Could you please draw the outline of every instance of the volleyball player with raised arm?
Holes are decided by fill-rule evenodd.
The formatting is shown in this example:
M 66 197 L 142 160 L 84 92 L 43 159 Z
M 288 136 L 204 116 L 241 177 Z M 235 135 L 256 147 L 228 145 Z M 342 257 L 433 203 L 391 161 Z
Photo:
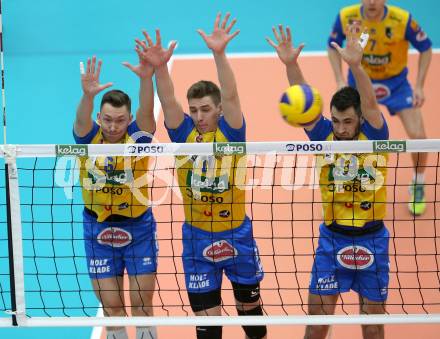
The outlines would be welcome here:
M 152 302 L 157 264 L 156 224 L 149 205 L 146 181 L 143 177 L 148 169 L 148 157 L 140 158 L 116 156 L 105 157 L 80 157 L 81 166 L 80 179 L 85 207 L 83 212 L 84 234 L 88 271 L 94 290 L 102 305 L 106 316 L 126 316 L 123 284 L 123 274 L 126 269 L 129 278 L 131 309 L 132 316 L 153 316 Z M 139 57 L 139 65 L 124 64 L 140 78 L 139 107 L 136 114 L 136 119 L 132 122 L 131 101 L 127 94 L 119 90 L 110 90 L 103 95 L 96 122 L 92 117 L 95 96 L 113 84 L 100 84 L 101 62 L 94 57 L 87 61 L 86 69 L 82 69 L 81 80 L 83 94 L 77 110 L 74 126 L 74 138 L 78 144 L 149 143 L 156 128 L 153 112 L 153 67 Z M 127 339 L 127 333 L 124 327 L 107 327 L 107 339 Z M 136 338 L 156 338 L 156 329 L 152 327 L 137 327 Z
M 264 277 L 255 240 L 253 237 L 251 220 L 245 215 L 245 191 L 236 186 L 237 178 L 245 175 L 244 162 L 241 169 L 237 168 L 245 152 L 237 152 L 241 154 L 230 155 L 179 157 L 177 170 L 179 183 L 184 201 L 185 221 L 183 228 L 183 263 L 188 294 L 191 306 L 196 315 L 221 315 L 221 290 L 223 271 L 231 282 L 233 287 L 238 315 L 263 315 L 260 303 L 260 281 Z M 137 40 L 143 58 L 154 65 L 158 95 L 165 115 L 165 124 L 171 140 L 175 142 L 199 142 L 210 143 L 245 142 L 245 125 L 234 75 L 225 53 L 226 46 L 239 32 L 230 33 L 236 20 L 229 21 L 229 13 L 222 19 L 219 13 L 216 18 L 213 31 L 210 36 L 201 30 L 197 31 L 213 54 L 221 89 L 211 81 L 198 81 L 189 88 L 187 92 L 189 115 L 185 114 L 181 106 L 176 100 L 172 81 L 167 68 L 167 63 L 171 56 L 176 43 L 173 42 L 168 50 L 162 48 L 159 30 L 156 31 L 156 44 L 154 44 L 148 34 L 144 32 L 147 43 Z M 222 326 L 198 326 L 196 330 L 198 339 L 217 339 L 222 337 Z M 243 326 L 247 338 L 266 338 L 266 326 Z
M 310 315 L 325 315 L 334 313 L 339 294 L 351 290 L 356 291 L 359 295 L 361 313 L 374 314 L 384 313 L 389 279 L 389 254 L 388 250 L 389 234 L 383 222 L 386 210 L 386 156 L 379 154 L 329 154 L 316 157 L 323 207 L 323 222 L 320 226 L 320 235 L 309 288 L 308 311 Z M 388 139 L 388 128 L 378 106 L 372 84 L 361 64 L 363 50 L 359 42 L 360 27 L 352 24 L 347 30 L 347 45 L 343 49 L 335 43 L 333 45 L 350 68 L 356 81 L 357 89 L 346 87 L 340 89 L 333 96 L 330 104 L 331 112 L 331 120 L 321 117 L 304 128 L 311 141 L 361 140 Z M 296 48 L 292 45 L 290 29 L 279 26 L 279 32 L 273 28 L 277 44 L 268 38 L 269 43 L 275 48 L 280 59 L 285 64 L 289 84 L 306 84 L 297 60 L 303 45 Z M 384 325 L 362 325 L 363 338 L 384 338 Z M 328 331 L 328 325 L 315 325 L 306 327 L 305 338 L 325 338 Z
M 372 80 L 378 102 L 386 106 L 391 115 L 399 117 L 410 139 L 425 139 L 426 135 L 421 108 L 425 100 L 424 89 L 423 89 L 432 56 L 432 43 L 428 36 L 408 11 L 395 6 L 387 5 L 385 0 L 363 0 L 359 3 L 345 7 L 340 10 L 335 20 L 331 34 L 328 40 L 328 54 L 338 87 L 346 86 L 341 65 L 341 56 L 331 43 L 335 42 L 342 46 L 346 36 L 344 29 L 349 22 L 357 22 L 368 31 L 370 38 L 364 51 L 362 64 Z M 415 215 L 420 215 L 426 210 L 426 202 L 424 188 L 424 175 L 428 153 L 411 153 L 414 167 L 414 176 L 410 187 L 409 211 Z M 407 78 L 408 74 L 408 49 L 410 43 L 419 53 L 418 68 L 416 83 L 413 90 Z M 348 73 L 348 85 L 355 87 L 352 71 Z

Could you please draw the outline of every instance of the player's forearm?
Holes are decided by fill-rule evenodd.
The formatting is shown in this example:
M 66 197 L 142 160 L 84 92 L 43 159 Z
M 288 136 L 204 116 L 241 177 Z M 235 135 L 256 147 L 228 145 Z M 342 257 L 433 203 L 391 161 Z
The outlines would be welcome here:
M 175 98 L 174 87 L 166 64 L 155 70 L 156 82 L 158 96 L 161 103 L 166 125 L 170 128 L 177 128 L 183 120 L 183 111 L 180 105 Z
M 219 82 L 221 88 L 222 98 L 227 100 L 229 99 L 233 99 L 238 97 L 238 92 L 235 77 L 231 66 L 225 54 L 225 53 L 218 54 L 214 53 L 214 58 L 216 65 L 217 73 Z
M 380 111 L 377 101 L 372 83 L 368 75 L 361 65 L 354 66 L 349 66 L 352 72 L 356 83 L 356 87 L 359 93 L 361 101 L 361 108 L 363 117 L 376 129 L 382 128 L 384 122 L 383 117 Z
M 153 85 L 152 78 L 149 77 L 145 78 L 140 78 L 139 101 L 139 106 L 136 117 L 137 123 L 141 130 L 152 133 L 155 131 L 155 127 L 154 112 L 153 113 L 154 105 L 154 98 Z
M 370 79 L 368 75 L 363 68 L 361 64 L 356 66 L 351 66 L 350 68 L 353 74 L 356 83 L 356 87 L 359 93 L 361 100 L 363 106 L 369 108 L 374 108 L 378 107 L 377 101 L 373 87 Z
M 432 49 L 430 48 L 420 54 L 418 64 L 418 72 L 417 76 L 416 87 L 418 87 L 423 88 L 426 78 L 427 73 L 431 62 L 432 56 Z
M 77 108 L 76 116 L 74 124 L 74 129 L 75 133 L 79 136 L 83 136 L 91 129 L 92 125 L 92 118 L 94 98 L 93 96 L 83 95 Z
M 337 84 L 344 83 L 346 83 L 345 82 L 342 69 L 342 62 L 341 57 L 337 51 L 333 48 L 329 47 L 328 50 L 328 56 L 330 63 L 332 69 L 334 74 L 335 80 Z
M 298 63 L 294 61 L 294 63 L 287 64 L 285 65 L 286 69 L 286 73 L 289 83 L 291 86 L 299 84 L 305 84 L 306 82 L 303 75 Z

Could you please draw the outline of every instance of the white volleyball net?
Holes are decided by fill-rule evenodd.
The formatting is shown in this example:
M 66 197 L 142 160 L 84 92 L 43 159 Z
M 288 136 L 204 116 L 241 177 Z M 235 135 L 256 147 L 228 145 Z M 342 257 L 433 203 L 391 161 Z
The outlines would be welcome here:
M 440 139 L 423 141 L 285 142 L 206 144 L 96 145 L 11 145 L 1 149 L 8 169 L 0 174 L 0 312 L 0 326 L 52 326 L 226 324 L 278 324 L 440 322 L 440 226 L 439 185 Z M 310 277 L 323 217 L 319 177 L 317 173 L 317 156 L 340 154 L 370 155 L 376 158 L 378 150 L 388 155 L 386 182 L 387 200 L 382 203 L 387 212 L 384 221 L 389 231 L 390 278 L 385 315 L 359 315 L 359 299 L 355 292 L 343 293 L 336 304 L 336 316 L 314 317 L 307 316 Z M 77 156 L 86 156 L 93 159 L 113 157 L 150 157 L 148 170 L 143 173 L 142 184 L 148 183 L 148 195 L 157 224 L 158 266 L 153 303 L 155 317 L 103 317 L 101 308 L 91 285 L 84 246 L 83 205 Z M 213 164 L 224 156 L 245 155 L 236 167 L 247 175 L 238 181 L 230 180 L 228 185 L 236 185 L 245 192 L 245 209 L 253 225 L 253 233 L 258 247 L 264 275 L 261 285 L 261 299 L 264 317 L 237 317 L 231 285 L 223 276 L 222 295 L 222 317 L 194 317 L 188 300 L 182 264 L 182 224 L 185 220 L 184 205 L 177 177 L 177 168 L 181 165 L 175 156 L 202 157 Z M 408 212 L 409 188 L 414 170 L 410 158 L 411 152 L 430 152 L 425 170 L 425 193 L 427 208 L 423 215 L 415 217 Z M 341 182 L 343 190 L 362 190 L 362 183 L 357 173 Z M 345 260 L 352 261 L 361 275 L 364 252 L 345 253 Z M 127 313 L 131 314 L 129 298 L 130 290 L 126 276 L 121 289 L 127 298 Z M 217 205 L 224 203 L 206 196 L 209 213 L 219 210 Z M 204 188 L 212 188 L 220 182 L 203 177 Z M 107 194 L 117 194 L 125 185 L 121 180 Z M 347 205 L 363 203 L 358 201 L 347 201 Z

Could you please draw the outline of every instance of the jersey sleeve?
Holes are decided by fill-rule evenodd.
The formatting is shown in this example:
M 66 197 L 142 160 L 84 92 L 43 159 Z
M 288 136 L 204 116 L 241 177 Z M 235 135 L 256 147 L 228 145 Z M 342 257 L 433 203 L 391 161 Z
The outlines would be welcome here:
M 130 123 L 127 129 L 127 132 L 129 136 L 133 139 L 135 143 L 151 143 L 153 135 L 140 129 L 135 119 L 132 123 Z
M 311 141 L 325 141 L 332 131 L 332 126 L 331 121 L 322 116 L 321 116 L 320 120 L 319 120 L 311 131 L 305 130 L 305 131 L 307 135 Z
M 333 48 L 333 46 L 331 46 L 331 42 L 336 42 L 341 47 L 346 37 L 343 31 L 340 16 L 339 12 L 338 14 L 335 21 L 333 25 L 332 31 L 328 39 L 327 43 L 329 47 Z
M 93 125 L 91 130 L 88 134 L 83 137 L 79 137 L 75 132 L 73 129 L 73 134 L 75 142 L 78 144 L 90 144 L 91 142 L 98 132 L 100 127 L 99 126 L 96 122 L 97 121 L 93 121 Z
M 406 28 L 405 35 L 405 39 L 409 41 L 413 47 L 421 53 L 431 48 L 432 44 L 431 40 L 429 39 L 427 35 L 420 26 L 414 19 L 410 14 Z
M 237 129 L 232 128 L 227 122 L 224 118 L 222 115 L 219 120 L 218 125 L 220 130 L 230 142 L 245 142 L 246 140 L 246 126 L 244 118 L 243 119 L 243 124 L 241 128 Z
M 165 125 L 166 128 L 171 141 L 174 142 L 181 143 L 185 143 L 187 139 L 187 138 L 195 126 L 193 121 L 189 115 L 185 114 L 184 119 L 180 125 L 175 129 L 171 129 L 169 128 Z
M 388 140 L 389 138 L 389 131 L 387 123 L 385 119 L 383 119 L 384 123 L 382 127 L 378 129 L 374 128 L 369 122 L 365 120 L 362 124 L 361 126 L 361 130 L 369 140 Z

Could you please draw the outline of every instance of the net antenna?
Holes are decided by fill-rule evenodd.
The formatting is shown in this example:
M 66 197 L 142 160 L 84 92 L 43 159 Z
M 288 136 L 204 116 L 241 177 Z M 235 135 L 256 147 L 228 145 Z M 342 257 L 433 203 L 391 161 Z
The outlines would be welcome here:
M 2 88 L 1 86 L 2 98 L 2 105 L 3 127 L 3 142 L 5 146 L 7 142 L 6 133 L 6 114 L 5 93 L 5 86 L 4 65 L 4 57 L 3 38 L 3 34 L 2 13 L 2 1 L 0 0 L 0 50 L 1 78 Z
M 3 32 L 2 13 L 2 1 L 0 0 L 0 52 L 1 82 L 3 121 L 3 148 L 1 153 L 4 158 L 5 178 L 6 202 L 7 232 L 9 260 L 10 304 L 10 309 L 6 312 L 11 314 L 11 322 L 12 326 L 18 326 L 19 320 L 24 313 L 24 289 L 22 289 L 19 279 L 23 278 L 23 270 L 22 247 L 21 240 L 22 236 L 20 212 L 19 205 L 20 207 L 18 180 L 18 175 L 15 154 L 15 146 L 7 145 L 5 84 Z

